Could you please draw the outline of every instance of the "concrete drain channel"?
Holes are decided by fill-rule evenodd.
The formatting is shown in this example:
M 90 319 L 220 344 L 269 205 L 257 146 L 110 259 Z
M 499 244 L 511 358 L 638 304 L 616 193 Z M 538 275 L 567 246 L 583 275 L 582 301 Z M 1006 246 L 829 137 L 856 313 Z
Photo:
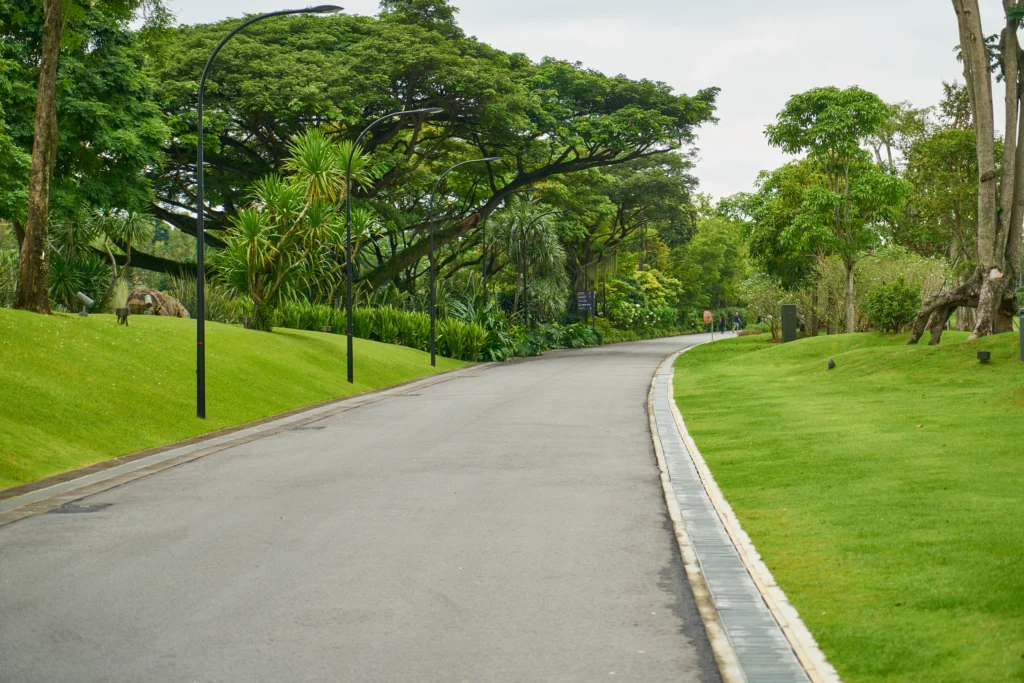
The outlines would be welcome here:
M 102 510 L 111 506 L 111 503 L 96 503 L 94 504 L 66 504 L 49 511 L 47 514 L 84 514 L 96 512 Z

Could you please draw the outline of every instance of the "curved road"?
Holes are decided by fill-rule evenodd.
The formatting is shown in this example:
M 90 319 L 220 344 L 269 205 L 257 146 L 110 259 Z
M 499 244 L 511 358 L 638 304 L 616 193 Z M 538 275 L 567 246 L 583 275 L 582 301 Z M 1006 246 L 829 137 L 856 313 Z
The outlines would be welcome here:
M 696 336 L 554 353 L 539 359 L 471 370 L 446 381 L 327 417 L 311 426 L 267 436 L 92 496 L 87 504 L 111 504 L 90 514 L 41 514 L 0 528 L 0 678 L 4 681 L 348 681 L 443 682 L 633 681 L 645 683 L 721 680 L 681 564 L 659 481 L 645 406 L 651 378 L 662 358 L 705 337 Z

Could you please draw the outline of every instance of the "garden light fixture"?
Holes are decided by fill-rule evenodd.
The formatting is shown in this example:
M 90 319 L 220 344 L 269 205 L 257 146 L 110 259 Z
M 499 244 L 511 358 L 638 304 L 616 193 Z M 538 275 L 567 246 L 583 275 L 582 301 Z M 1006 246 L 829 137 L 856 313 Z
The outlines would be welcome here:
M 76 295 L 76 300 L 83 305 L 79 315 L 82 317 L 88 317 L 88 309 L 94 305 L 94 300 L 79 290 Z
M 429 251 L 430 293 L 429 305 L 430 309 L 430 352 L 431 366 L 436 366 L 436 335 L 435 328 L 436 324 L 435 285 L 434 233 L 434 213 L 433 209 L 436 193 L 442 181 L 449 173 L 462 166 L 474 163 L 487 163 L 501 161 L 502 157 L 494 156 L 478 159 L 468 160 L 455 164 L 442 173 L 435 183 L 430 196 L 429 209 Z
M 444 108 L 434 107 L 399 111 L 393 112 L 379 118 L 366 126 L 353 143 L 346 168 L 346 190 L 345 194 L 346 206 L 346 274 L 347 348 L 347 381 L 354 384 L 353 314 L 353 293 L 351 227 L 351 166 L 357 149 L 362 138 L 373 128 L 380 123 L 399 117 L 419 115 L 431 115 L 444 112 Z
M 272 17 L 296 14 L 326 14 L 341 11 L 342 7 L 331 5 L 321 5 L 302 9 L 283 10 L 262 14 L 248 19 L 235 28 L 222 39 L 212 52 L 202 72 L 199 84 L 197 108 L 197 191 L 196 208 L 197 218 L 196 241 L 197 245 L 196 282 L 197 303 L 196 308 L 197 336 L 197 373 L 196 396 L 197 406 L 196 413 L 198 418 L 205 419 L 206 415 L 205 347 L 205 276 L 204 253 L 205 240 L 204 217 L 205 210 L 203 174 L 204 160 L 204 147 L 203 108 L 206 78 L 214 59 L 226 42 L 243 29 L 256 22 Z

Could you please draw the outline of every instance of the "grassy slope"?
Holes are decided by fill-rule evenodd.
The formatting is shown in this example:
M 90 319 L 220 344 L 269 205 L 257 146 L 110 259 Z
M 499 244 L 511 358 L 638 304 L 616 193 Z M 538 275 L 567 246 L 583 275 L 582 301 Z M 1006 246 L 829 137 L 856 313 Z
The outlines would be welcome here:
M 683 354 L 677 362 L 675 388 L 678 404 L 715 477 L 773 573 L 845 681 L 1024 681 L 1024 367 L 1018 361 L 1018 333 L 1007 334 L 967 344 L 965 333 L 945 333 L 942 346 L 903 346 L 904 339 L 871 334 L 820 337 L 782 346 L 765 344 L 763 337 L 728 340 Z M 974 358 L 977 349 L 991 349 L 994 361 L 984 366 Z M 835 371 L 825 371 L 830 356 L 838 363 Z
M 430 374 L 429 355 L 411 349 L 355 339 L 355 385 L 347 384 L 344 336 L 286 330 L 268 334 L 213 323 L 207 325 L 207 421 L 195 419 L 195 321 L 148 316 L 131 316 L 129 327 L 118 326 L 111 314 L 84 318 L 72 315 L 43 316 L 0 308 L 0 489 L 110 458 L 260 418 L 340 396 L 382 387 Z M 465 364 L 454 360 L 438 359 L 437 372 Z

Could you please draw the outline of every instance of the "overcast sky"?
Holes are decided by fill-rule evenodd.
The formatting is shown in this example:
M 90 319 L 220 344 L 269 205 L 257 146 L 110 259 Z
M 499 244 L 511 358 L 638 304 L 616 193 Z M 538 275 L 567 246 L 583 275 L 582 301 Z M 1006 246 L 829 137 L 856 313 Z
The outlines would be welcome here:
M 712 0 L 517 0 L 453 0 L 460 9 L 459 22 L 466 33 L 502 50 L 524 52 L 535 60 L 547 56 L 576 61 L 606 73 L 665 81 L 680 92 L 690 93 L 707 86 L 719 86 L 718 124 L 703 129 L 699 139 L 700 159 L 697 168 L 702 190 L 718 197 L 751 189 L 758 171 L 780 165 L 784 156 L 767 145 L 762 132 L 792 94 L 822 85 L 860 85 L 890 102 L 908 100 L 916 106 L 935 105 L 941 95 L 941 82 L 963 77 L 952 50 L 958 41 L 955 15 L 950 2 L 939 0 L 733 0 L 729 3 Z M 208 22 L 231 16 L 306 5 L 303 0 L 168 0 L 180 23 Z M 985 33 L 996 33 L 1001 11 L 999 0 L 982 0 Z M 377 0 L 340 0 L 349 13 L 368 15 L 377 13 Z

